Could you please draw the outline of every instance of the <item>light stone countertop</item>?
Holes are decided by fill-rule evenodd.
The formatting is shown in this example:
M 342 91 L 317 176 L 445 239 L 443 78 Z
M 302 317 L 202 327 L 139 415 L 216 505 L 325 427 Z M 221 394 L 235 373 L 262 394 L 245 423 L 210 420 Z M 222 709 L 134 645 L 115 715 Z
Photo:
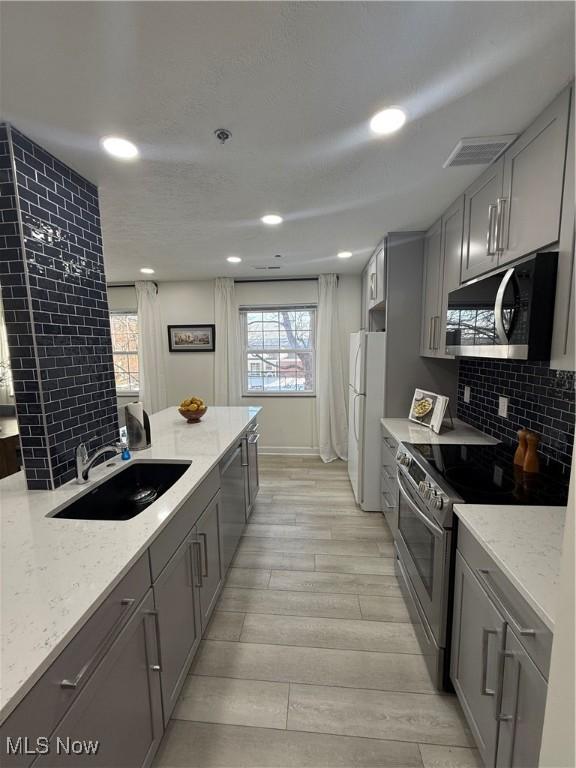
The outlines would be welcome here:
M 101 465 L 90 471 L 91 482 L 82 486 L 73 481 L 53 491 L 27 491 L 23 471 L 0 481 L 1 599 L 0 721 L 7 717 L 69 641 L 98 607 L 204 478 L 242 433 L 262 408 L 258 407 L 210 407 L 200 423 L 188 424 L 173 407 L 151 416 L 152 448 L 133 454 L 131 461 L 192 461 L 189 469 L 164 495 L 133 519 L 125 521 L 96 521 L 57 519 L 47 516 L 129 464 L 117 458 L 112 468 Z
M 549 629 L 553 632 L 561 562 L 562 545 L 566 507 L 475 505 L 458 504 L 453 508 L 461 522 L 507 577 Z
M 402 442 L 433 444 L 495 444 L 500 441 L 489 436 L 475 428 L 458 419 L 453 419 L 454 429 L 450 428 L 449 422 L 445 421 L 441 433 L 437 434 L 430 429 L 406 418 L 382 418 L 381 423 L 384 427 L 397 441 Z

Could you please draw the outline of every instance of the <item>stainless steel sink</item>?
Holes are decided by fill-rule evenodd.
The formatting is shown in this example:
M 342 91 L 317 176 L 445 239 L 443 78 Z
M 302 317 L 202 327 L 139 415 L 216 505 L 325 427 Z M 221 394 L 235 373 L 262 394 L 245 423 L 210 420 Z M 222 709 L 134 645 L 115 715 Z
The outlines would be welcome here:
M 95 487 L 56 513 L 48 516 L 58 518 L 92 520 L 128 520 L 136 516 L 164 494 L 188 469 L 190 462 L 170 463 L 134 462 L 128 465 L 121 471 Z

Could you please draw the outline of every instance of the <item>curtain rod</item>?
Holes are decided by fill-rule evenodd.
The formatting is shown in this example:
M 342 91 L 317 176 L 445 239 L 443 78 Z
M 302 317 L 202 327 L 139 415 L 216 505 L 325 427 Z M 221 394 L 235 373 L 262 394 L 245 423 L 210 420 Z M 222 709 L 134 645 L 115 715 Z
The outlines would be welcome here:
M 133 282 L 119 283 L 113 282 L 111 283 L 107 283 L 107 287 L 113 288 L 118 287 L 118 288 L 131 287 L 135 287 L 135 283 Z M 157 282 L 153 281 L 149 281 L 151 282 L 155 285 L 156 289 L 156 293 L 158 293 L 158 289 L 159 287 Z
M 318 277 L 290 277 L 261 278 L 238 278 L 234 279 L 234 283 L 253 283 L 276 282 L 280 282 L 284 281 L 289 282 L 311 282 L 309 281 L 318 282 Z

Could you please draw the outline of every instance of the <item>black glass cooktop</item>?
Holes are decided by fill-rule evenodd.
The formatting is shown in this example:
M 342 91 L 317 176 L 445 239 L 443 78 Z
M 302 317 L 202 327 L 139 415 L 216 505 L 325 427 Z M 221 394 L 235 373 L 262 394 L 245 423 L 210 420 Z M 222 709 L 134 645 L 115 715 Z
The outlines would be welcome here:
M 489 504 L 566 505 L 568 496 L 569 472 L 559 464 L 545 463 L 542 458 L 540 472 L 535 475 L 525 474 L 513 464 L 514 448 L 503 444 L 491 445 L 451 444 L 434 445 L 426 444 L 411 444 L 412 448 L 425 459 L 428 463 L 466 503 Z

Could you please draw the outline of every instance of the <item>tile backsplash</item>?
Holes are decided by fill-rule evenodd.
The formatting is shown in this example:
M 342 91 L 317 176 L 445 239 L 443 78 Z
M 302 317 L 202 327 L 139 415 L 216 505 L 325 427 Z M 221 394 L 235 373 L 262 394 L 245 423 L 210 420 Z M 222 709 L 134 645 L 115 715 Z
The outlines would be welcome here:
M 29 488 L 53 488 L 71 479 L 75 473 L 74 451 L 79 442 L 84 441 L 92 449 L 118 439 L 118 424 L 108 307 L 104 270 L 97 187 L 9 125 L 0 128 L 0 210 L 2 221 L 0 248 L 0 274 L 25 472 Z
M 575 372 L 551 370 L 548 362 L 502 361 L 478 359 L 460 359 L 459 364 L 457 414 L 461 419 L 508 444 L 517 444 L 517 430 L 524 427 L 541 434 L 539 450 L 541 455 L 570 469 L 574 437 L 575 407 Z M 507 418 L 498 416 L 498 396 L 509 398 Z M 470 402 L 464 403 L 464 386 L 469 386 L 471 391 Z

